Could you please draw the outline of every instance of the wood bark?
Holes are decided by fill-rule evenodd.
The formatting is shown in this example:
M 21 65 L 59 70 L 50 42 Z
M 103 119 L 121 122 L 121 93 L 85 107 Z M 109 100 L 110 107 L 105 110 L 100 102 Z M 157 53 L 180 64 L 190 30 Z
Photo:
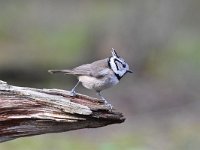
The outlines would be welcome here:
M 105 105 L 103 101 L 98 99 L 89 97 L 89 96 L 78 94 L 74 97 L 71 97 L 69 91 L 62 90 L 58 89 L 40 89 L 24 87 L 21 87 L 9 85 L 5 82 L 0 80 L 0 142 L 3 142 L 21 137 L 28 136 L 43 134 L 48 133 L 62 132 L 79 129 L 86 128 L 95 128 L 117 123 L 122 123 L 125 119 L 122 114 L 112 109 Z

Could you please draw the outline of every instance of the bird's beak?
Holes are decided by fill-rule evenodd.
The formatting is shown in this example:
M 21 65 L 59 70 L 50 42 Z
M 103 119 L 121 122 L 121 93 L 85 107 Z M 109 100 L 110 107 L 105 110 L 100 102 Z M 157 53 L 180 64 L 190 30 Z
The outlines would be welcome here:
M 133 71 L 131 70 L 127 70 L 128 73 L 133 73 Z

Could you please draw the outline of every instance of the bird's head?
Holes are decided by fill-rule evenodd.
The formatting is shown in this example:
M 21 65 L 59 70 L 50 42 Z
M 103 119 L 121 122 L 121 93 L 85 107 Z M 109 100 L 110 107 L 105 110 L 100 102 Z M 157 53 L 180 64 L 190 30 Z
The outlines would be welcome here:
M 112 48 L 112 52 L 111 50 L 112 55 L 109 59 L 108 63 L 110 67 L 118 78 L 119 79 L 120 79 L 127 73 L 132 73 L 134 72 L 130 70 L 129 67 L 129 66 L 122 57 L 119 56 L 114 48 Z

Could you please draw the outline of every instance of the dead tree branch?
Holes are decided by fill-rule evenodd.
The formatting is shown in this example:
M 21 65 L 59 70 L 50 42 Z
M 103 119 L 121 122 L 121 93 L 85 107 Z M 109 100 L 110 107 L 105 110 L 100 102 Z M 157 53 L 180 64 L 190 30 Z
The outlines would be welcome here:
M 108 107 L 104 105 L 103 101 L 83 95 L 79 94 L 75 97 L 71 97 L 68 91 L 56 89 L 39 89 L 24 87 L 20 87 L 9 85 L 5 82 L 0 80 L 0 142 L 6 141 L 21 137 L 28 136 L 43 134 L 47 133 L 62 132 L 84 128 L 95 128 L 105 126 L 111 124 L 124 122 L 125 119 L 121 113 L 113 111 L 115 110 L 110 111 Z

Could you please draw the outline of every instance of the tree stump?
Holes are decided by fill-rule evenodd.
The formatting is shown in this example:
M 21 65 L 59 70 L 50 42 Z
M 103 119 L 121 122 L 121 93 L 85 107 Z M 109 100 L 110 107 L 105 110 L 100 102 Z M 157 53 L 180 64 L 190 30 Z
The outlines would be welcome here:
M 122 114 L 113 110 L 111 111 L 109 107 L 105 105 L 103 101 L 101 100 L 84 95 L 78 94 L 74 97 L 70 97 L 70 92 L 68 91 L 57 89 L 40 89 L 25 87 L 21 87 L 9 85 L 5 82 L 0 80 L 0 142 L 3 142 L 21 137 L 43 134 L 48 133 L 62 132 L 79 129 L 86 128 L 95 128 L 117 123 L 122 123 L 125 119 Z

